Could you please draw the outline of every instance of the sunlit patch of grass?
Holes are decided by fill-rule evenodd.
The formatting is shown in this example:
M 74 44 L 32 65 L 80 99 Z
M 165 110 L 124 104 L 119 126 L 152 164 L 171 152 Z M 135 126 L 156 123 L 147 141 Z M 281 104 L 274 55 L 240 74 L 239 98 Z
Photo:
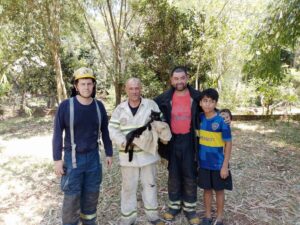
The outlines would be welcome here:
M 257 132 L 264 136 L 271 138 L 275 140 L 279 143 L 293 145 L 300 147 L 300 125 L 298 121 L 281 121 L 271 120 L 269 121 L 250 121 L 240 122 L 232 125 L 233 135 L 236 132 L 240 131 Z
M 0 145 L 0 155 L 2 153 L 5 148 L 4 147 Z
M 48 159 L 42 159 L 36 160 L 36 158 L 20 156 L 16 157 L 8 157 L 2 156 L 0 160 L 0 191 L 1 189 L 0 200 L 3 204 L 1 204 L 0 217 L 0 223 L 4 221 L 4 224 L 40 224 L 43 214 L 52 200 L 49 198 L 49 194 L 54 186 L 56 186 L 57 179 L 53 172 L 53 163 Z
M 238 130 L 249 131 L 257 131 L 260 127 L 260 126 L 256 124 L 242 123 L 237 123 L 239 124 L 236 124 L 235 123 L 234 128 L 240 129 Z
M 286 224 L 293 224 L 292 221 L 299 221 L 297 200 L 299 195 L 299 165 L 300 147 L 299 122 L 265 121 L 252 121 L 238 122 L 234 121 L 231 126 L 233 131 L 233 141 L 234 147 L 232 152 L 231 167 L 234 180 L 234 191 L 226 194 L 226 202 L 227 212 L 225 216 L 225 224 L 232 224 L 232 220 L 239 224 L 264 224 L 266 220 L 271 224 L 279 224 L 275 221 L 286 221 Z M 53 171 L 53 163 L 51 159 L 42 157 L 38 154 L 29 156 L 21 153 L 31 150 L 22 141 L 13 139 L 8 142 L 20 142 L 15 151 L 12 145 L 3 145 L 7 147 L 0 156 L 0 224 L 24 224 L 33 225 L 37 224 L 44 225 L 48 224 L 55 225 L 61 223 L 61 211 L 63 195 L 59 186 L 60 179 L 56 177 Z M 97 212 L 99 224 L 116 224 L 120 216 L 120 203 L 121 179 L 120 170 L 116 152 L 113 167 L 109 170 L 103 167 L 103 179 Z M 167 190 L 167 163 L 158 163 L 158 198 L 161 213 L 167 208 L 168 197 Z M 45 144 L 51 145 L 47 138 L 38 143 L 36 138 L 25 139 L 34 146 L 44 146 L 43 150 L 47 149 Z M 202 196 L 202 191 L 198 191 L 197 213 L 202 217 L 204 212 Z M 143 211 L 143 207 L 138 207 L 139 213 L 139 224 L 146 224 L 147 219 Z M 174 225 L 183 225 L 188 224 L 183 214 L 176 218 Z M 141 205 L 141 189 L 139 186 L 138 197 L 139 205 Z M 50 123 L 43 124 L 40 130 L 47 130 Z M 32 120 L 34 128 L 38 122 Z M 14 150 L 17 154 L 7 154 Z M 21 119 L 15 122 L 20 123 L 25 120 Z
M 45 117 L 23 117 L 11 118 L 0 122 L 0 134 L 4 140 L 7 140 L 13 138 L 27 138 L 36 135 L 46 134 L 52 131 L 53 123 L 53 118 L 49 116 Z
M 270 137 L 271 138 L 279 142 L 285 143 L 286 144 L 293 145 L 296 147 L 300 147 L 300 123 L 297 121 L 283 122 L 285 121 L 277 121 L 274 123 L 270 123 L 270 127 L 274 129 L 275 131 L 274 133 L 270 134 L 269 133 Z

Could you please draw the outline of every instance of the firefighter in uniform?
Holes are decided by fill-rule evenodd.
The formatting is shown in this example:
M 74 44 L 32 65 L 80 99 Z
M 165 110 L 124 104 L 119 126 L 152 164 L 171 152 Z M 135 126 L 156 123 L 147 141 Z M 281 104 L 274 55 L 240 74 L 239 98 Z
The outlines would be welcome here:
M 111 139 L 119 150 L 119 155 L 122 179 L 121 202 L 121 214 L 120 225 L 127 225 L 134 224 L 137 218 L 137 198 L 136 198 L 139 178 L 141 180 L 142 188 L 142 195 L 145 213 L 149 222 L 156 225 L 163 225 L 164 223 L 159 217 L 158 210 L 156 176 L 157 172 L 156 165 L 157 161 L 160 159 L 157 153 L 154 155 L 135 146 L 132 161 L 129 161 L 128 154 L 124 152 L 126 141 L 126 134 L 133 130 L 146 124 L 150 119 L 151 110 L 159 112 L 159 109 L 157 105 L 153 100 L 147 99 L 141 97 L 141 81 L 137 78 L 131 78 L 127 80 L 125 87 L 128 99 L 117 106 L 113 112 L 109 124 L 109 130 Z
M 196 127 L 196 120 L 199 108 L 198 104 L 200 97 L 200 92 L 194 89 L 187 84 L 188 78 L 186 67 L 175 67 L 171 73 L 171 83 L 172 87 L 154 99 L 158 105 L 162 113 L 164 118 L 171 128 L 172 134 L 172 138 L 167 147 L 168 155 L 165 157 L 169 160 L 168 169 L 169 173 L 168 182 L 168 194 L 169 198 L 168 209 L 163 218 L 168 221 L 174 220 L 176 215 L 183 211 L 188 220 L 190 225 L 198 225 L 200 220 L 196 213 L 197 189 L 196 179 L 197 175 L 197 139 L 195 131 Z
M 99 142 L 101 135 L 103 140 L 106 157 L 105 161 L 108 167 L 111 167 L 112 161 L 112 144 L 109 137 L 108 128 L 108 118 L 103 104 L 94 98 L 96 91 L 96 80 L 91 69 L 82 67 L 74 72 L 74 85 L 71 98 L 63 101 L 59 106 L 55 117 L 53 139 L 53 156 L 55 173 L 61 177 L 61 188 L 64 193 L 62 212 L 62 221 L 64 225 L 76 225 L 81 221 L 83 225 L 96 225 L 96 213 L 100 186 L 102 179 L 102 167 L 99 152 Z M 65 134 L 63 140 L 63 131 Z

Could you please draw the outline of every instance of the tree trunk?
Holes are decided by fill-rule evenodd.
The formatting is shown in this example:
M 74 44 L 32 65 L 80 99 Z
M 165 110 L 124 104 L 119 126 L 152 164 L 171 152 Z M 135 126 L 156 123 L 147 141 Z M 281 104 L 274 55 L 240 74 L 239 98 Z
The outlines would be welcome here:
M 49 1 L 45 1 L 44 9 L 47 16 L 42 18 L 43 25 L 44 29 L 43 31 L 47 46 L 48 49 L 51 53 L 52 58 L 56 75 L 55 76 L 57 91 L 57 97 L 58 103 L 67 98 L 67 95 L 65 85 L 63 79 L 61 64 L 59 51 L 60 49 L 60 28 L 61 20 L 60 22 L 61 16 L 61 2 L 58 0 L 53 0 Z
M 124 45 L 124 39 L 127 38 L 125 35 L 129 25 L 133 19 L 134 15 L 129 18 L 128 17 L 130 14 L 130 9 L 127 0 L 117 1 L 106 0 L 101 2 L 99 6 L 100 13 L 103 19 L 107 34 L 109 38 L 111 51 L 111 56 L 107 57 L 104 53 L 105 53 L 99 45 L 90 23 L 89 22 L 85 12 L 84 13 L 84 17 L 91 35 L 92 40 L 100 56 L 101 61 L 105 66 L 109 73 L 113 81 L 115 92 L 115 103 L 116 105 L 120 104 L 123 85 L 123 81 L 125 77 L 126 71 L 126 59 L 127 55 L 123 53 L 125 48 Z M 78 1 L 80 7 L 85 10 L 80 3 L 80 1 Z M 108 63 L 110 59 L 112 63 Z M 117 8 L 119 10 L 114 10 Z
M 55 105 L 56 101 L 56 97 L 54 96 L 49 96 L 47 99 L 47 108 L 53 108 Z
M 26 102 L 26 94 L 25 90 L 22 94 L 20 105 L 20 110 L 21 114 L 25 112 Z
M 200 61 L 200 58 L 197 66 L 197 69 L 195 77 L 195 89 L 198 90 L 199 90 L 199 77 L 200 63 L 201 59 Z
M 115 106 L 119 105 L 121 101 L 122 86 L 123 85 L 119 83 L 121 82 L 116 82 L 114 83 L 115 93 Z
M 266 109 L 266 115 L 269 115 L 270 113 L 270 106 L 271 105 L 267 104 Z
M 53 51 L 53 56 L 55 67 L 56 78 L 57 94 L 58 101 L 59 103 L 65 99 L 67 98 L 67 94 L 65 86 L 63 79 L 62 70 L 61 66 L 60 57 L 57 51 L 55 51 L 54 53 Z

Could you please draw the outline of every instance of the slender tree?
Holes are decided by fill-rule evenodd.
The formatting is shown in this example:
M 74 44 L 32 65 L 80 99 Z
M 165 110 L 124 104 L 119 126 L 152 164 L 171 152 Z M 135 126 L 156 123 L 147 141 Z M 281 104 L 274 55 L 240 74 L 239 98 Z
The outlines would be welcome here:
M 128 65 L 128 51 L 131 51 L 127 34 L 129 32 L 128 30 L 135 15 L 132 11 L 132 6 L 130 1 L 126 0 L 121 0 L 115 1 L 108 0 L 104 1 L 93 1 L 93 6 L 95 11 L 100 13 L 105 29 L 106 33 L 105 37 L 107 37 L 108 41 L 108 48 L 99 42 L 94 28 L 88 17 L 86 8 L 89 7 L 88 5 L 84 7 L 81 5 L 84 15 L 84 19 L 87 25 L 90 35 L 91 39 L 97 50 L 99 54 L 99 58 L 104 65 L 110 77 L 113 82 L 115 90 L 115 104 L 118 105 L 121 101 L 122 88 L 126 77 L 126 73 Z

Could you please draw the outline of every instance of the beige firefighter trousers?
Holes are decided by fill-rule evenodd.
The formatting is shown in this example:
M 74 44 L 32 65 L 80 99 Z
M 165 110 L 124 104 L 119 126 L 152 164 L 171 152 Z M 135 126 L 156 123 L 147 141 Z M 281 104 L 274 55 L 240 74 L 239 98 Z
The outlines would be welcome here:
M 159 218 L 158 212 L 157 193 L 156 177 L 157 173 L 156 163 L 152 163 L 152 164 L 141 167 L 135 167 L 121 166 L 122 179 L 121 202 L 121 215 L 120 225 L 128 225 L 134 223 L 137 217 L 137 196 L 138 182 L 140 177 L 142 188 L 142 196 L 144 207 L 145 213 L 149 221 L 153 221 Z

